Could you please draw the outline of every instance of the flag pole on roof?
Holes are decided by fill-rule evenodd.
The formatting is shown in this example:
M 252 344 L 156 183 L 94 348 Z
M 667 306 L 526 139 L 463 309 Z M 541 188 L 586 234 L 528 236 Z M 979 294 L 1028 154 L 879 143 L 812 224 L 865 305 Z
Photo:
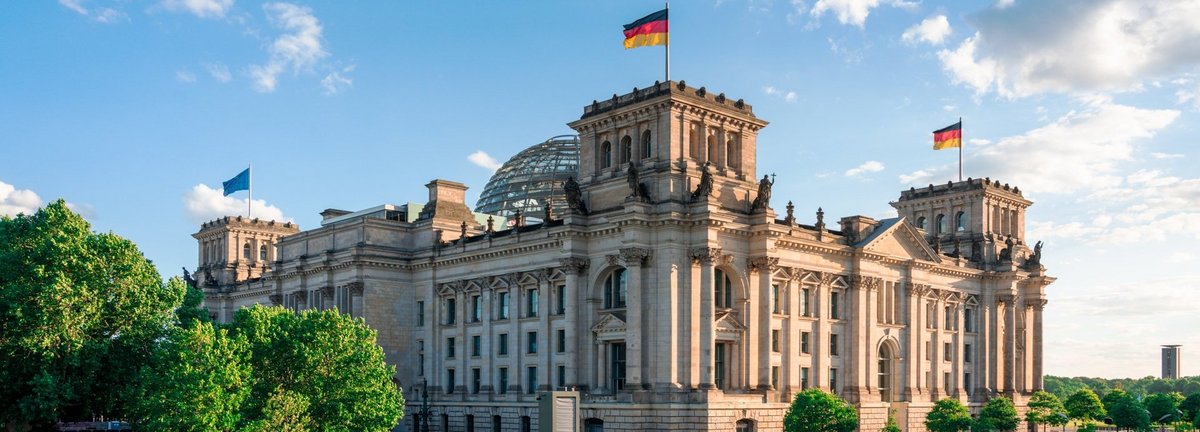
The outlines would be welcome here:
M 960 116 L 959 122 L 933 132 L 934 136 L 934 144 L 933 149 L 938 150 L 950 148 L 959 148 L 959 181 L 962 181 L 963 174 L 962 161 L 962 120 Z
M 624 33 L 625 37 L 624 44 L 625 49 L 629 49 L 647 46 L 663 45 L 665 49 L 665 74 L 668 82 L 670 78 L 669 45 L 669 36 L 668 21 L 669 1 L 664 9 L 650 14 L 629 24 L 624 25 Z

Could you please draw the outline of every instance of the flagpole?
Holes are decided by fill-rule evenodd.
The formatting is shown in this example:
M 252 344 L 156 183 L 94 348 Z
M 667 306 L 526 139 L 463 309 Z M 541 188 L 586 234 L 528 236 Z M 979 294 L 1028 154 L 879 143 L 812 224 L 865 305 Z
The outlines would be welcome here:
M 670 34 L 668 29 L 667 39 L 665 46 L 665 80 L 669 82 L 670 80 L 670 48 L 669 50 L 670 42 Z M 665 1 L 665 10 L 667 10 L 668 18 L 668 28 L 669 30 L 669 1 Z
M 959 120 L 960 128 L 960 132 L 959 155 L 959 166 L 958 179 L 960 182 L 963 181 L 963 148 L 965 145 L 965 140 L 962 136 L 962 128 L 961 126 L 962 120 L 961 116 Z
M 251 208 L 252 202 L 252 163 L 249 163 L 247 172 L 248 174 L 248 215 L 248 219 L 252 218 L 252 212 Z

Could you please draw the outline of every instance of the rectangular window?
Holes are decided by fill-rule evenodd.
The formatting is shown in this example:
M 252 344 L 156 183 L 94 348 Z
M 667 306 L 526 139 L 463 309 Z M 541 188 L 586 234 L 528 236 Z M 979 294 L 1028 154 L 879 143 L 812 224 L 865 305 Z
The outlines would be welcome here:
M 471 322 L 478 322 L 481 320 L 482 310 L 481 311 L 482 304 L 482 300 L 480 295 L 472 295 L 472 303 Z
M 832 292 L 830 295 L 830 319 L 840 319 L 839 306 L 839 299 L 840 295 L 836 292 Z
M 498 319 L 509 319 L 509 292 L 498 292 Z
M 417 326 L 419 327 L 424 326 L 425 318 L 425 301 L 417 301 Z
M 454 358 L 456 353 L 455 352 L 455 337 L 447 337 L 447 358 Z
M 526 391 L 528 394 L 532 394 L 536 391 L 538 383 L 537 376 L 537 367 L 533 366 L 529 366 L 527 369 L 527 387 Z
M 970 344 L 964 344 L 963 359 L 964 363 L 971 363 L 973 358 L 972 345 Z
M 975 316 L 974 309 L 969 307 L 964 309 L 964 320 L 963 327 L 966 332 L 975 332 L 975 324 L 974 326 Z
M 714 383 L 718 389 L 725 390 L 726 364 L 726 352 L 727 344 L 721 343 L 715 344 L 714 369 Z
M 830 368 L 830 380 L 829 384 L 830 388 L 830 391 L 835 393 L 837 392 L 837 388 L 838 368 Z
M 527 332 L 527 354 L 536 354 L 538 351 L 537 336 L 537 332 L 536 331 L 532 332 Z
M 802 289 L 801 304 L 801 315 L 808 317 L 812 316 L 811 309 L 811 290 L 807 288 Z
M 537 289 L 527 289 L 526 304 L 527 313 L 526 317 L 538 317 L 539 293 Z
M 931 360 L 931 352 L 932 350 L 931 345 L 931 341 L 926 341 L 925 348 L 925 360 Z
M 943 356 L 942 361 L 952 361 L 952 345 L 947 341 L 944 345 Z
M 613 390 L 623 390 L 626 377 L 626 345 L 622 343 L 614 343 L 609 346 L 610 350 L 610 367 L 611 385 Z
M 773 352 L 780 352 L 779 340 L 780 332 L 779 330 L 771 330 L 771 348 Z
M 771 294 L 772 308 L 773 313 L 778 314 L 782 313 L 781 307 L 780 296 L 780 288 L 778 284 L 772 285 L 772 290 Z
M 802 332 L 800 336 L 801 352 L 805 354 L 810 354 L 810 344 L 811 332 Z
M 944 322 L 943 322 L 945 330 L 953 330 L 953 322 L 954 318 L 953 313 L 953 306 L 946 306 L 944 309 Z
M 425 357 L 424 350 L 424 340 L 418 340 L 417 344 L 419 356 L 418 375 L 424 376 Z
M 971 378 L 971 372 L 965 372 L 964 375 L 963 384 L 964 390 L 968 395 L 972 395 Z
M 800 372 L 801 386 L 801 390 L 805 390 L 809 388 L 809 382 L 810 368 L 806 367 L 802 367 Z
M 945 372 L 943 378 L 944 380 L 943 385 L 945 394 L 949 395 L 952 390 L 951 376 L 950 372 Z
M 935 317 L 935 306 L 933 302 L 927 302 L 926 307 L 926 322 L 925 324 L 926 328 L 936 328 Z
M 561 285 L 556 287 L 556 314 L 561 315 L 565 314 L 566 300 L 565 286 Z
M 473 335 L 471 343 L 472 343 L 472 356 L 477 357 L 481 356 L 481 336 L 477 335 Z
M 565 366 L 560 364 L 557 368 L 557 386 L 560 388 L 566 387 L 565 384 Z
M 446 393 L 451 395 L 454 391 L 454 388 L 456 384 L 455 369 L 447 369 L 446 381 L 447 381 Z
M 566 352 L 566 344 L 565 337 L 566 333 L 564 329 L 558 329 L 556 335 L 557 333 L 557 352 L 562 353 Z
M 771 384 L 773 388 L 779 389 L 779 366 L 771 366 Z
M 508 368 L 504 367 L 500 367 L 498 373 L 498 381 L 499 385 L 498 392 L 500 394 L 507 394 L 508 388 L 509 387 L 508 382 Z
M 478 368 L 472 368 L 472 388 L 471 390 L 473 394 L 477 394 L 480 392 L 481 382 L 481 370 Z
M 449 325 L 451 324 L 455 324 L 456 320 L 456 299 L 452 298 L 445 299 L 446 313 L 446 320 L 445 324 Z
M 830 355 L 836 356 L 839 355 L 838 346 L 838 334 L 830 334 L 830 344 L 829 348 L 830 352 Z
M 498 340 L 498 355 L 507 355 L 509 350 L 508 347 L 508 333 L 500 333 Z

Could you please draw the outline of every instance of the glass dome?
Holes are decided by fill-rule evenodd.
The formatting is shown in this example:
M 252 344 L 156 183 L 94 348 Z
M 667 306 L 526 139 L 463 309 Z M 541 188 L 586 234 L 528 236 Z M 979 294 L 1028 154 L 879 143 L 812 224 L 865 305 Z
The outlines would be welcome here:
M 562 215 L 567 209 L 562 183 L 570 177 L 577 176 L 579 159 L 580 145 L 578 137 L 574 135 L 560 135 L 523 150 L 503 164 L 493 175 L 485 187 L 475 208 L 476 212 L 512 217 L 518 208 L 525 217 L 541 220 L 544 213 L 544 202 L 548 197 L 552 199 L 552 207 L 555 215 Z

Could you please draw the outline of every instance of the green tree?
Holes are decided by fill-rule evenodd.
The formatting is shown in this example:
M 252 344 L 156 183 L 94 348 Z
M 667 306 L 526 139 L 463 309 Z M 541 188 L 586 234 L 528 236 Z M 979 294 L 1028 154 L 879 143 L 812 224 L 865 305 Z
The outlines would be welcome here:
M 116 235 L 92 233 L 90 225 L 59 200 L 30 215 L 20 215 L 15 218 L 0 217 L 0 384 L 0 416 L 6 427 L 45 429 L 58 420 L 87 419 L 97 416 L 120 418 L 124 415 L 124 395 L 135 374 L 150 358 L 153 342 L 160 339 L 174 319 L 173 313 L 184 293 L 172 286 L 165 286 L 155 268 L 131 242 Z
M 1142 401 L 1148 412 L 1149 418 L 1154 422 L 1167 423 L 1179 420 L 1178 412 L 1180 403 L 1185 400 L 1184 395 L 1175 392 L 1169 393 L 1156 393 L 1148 396 Z
M 945 398 L 936 402 L 934 406 L 926 416 L 925 424 L 931 432 L 956 432 L 965 431 L 970 429 L 973 421 L 967 408 L 958 399 Z
M 1195 420 L 1198 417 L 1197 414 L 1200 410 L 1200 392 L 1196 393 L 1193 393 L 1186 397 L 1184 401 L 1179 404 L 1179 408 L 1184 414 L 1184 420 L 1189 421 Z
M 209 311 L 203 304 L 204 295 L 201 290 L 191 286 L 178 277 L 172 277 L 167 284 L 171 289 L 182 290 L 185 294 L 182 303 L 176 310 L 176 316 L 180 326 L 185 327 L 189 327 L 195 323 L 206 323 L 211 322 Z
M 1038 391 L 1033 394 L 1028 402 L 1028 410 L 1025 417 L 1026 421 L 1033 424 L 1043 424 L 1058 425 L 1065 424 L 1064 420 L 1067 414 L 1062 402 L 1053 394 L 1043 391 Z
M 1149 430 L 1150 424 L 1149 412 L 1132 396 L 1127 393 L 1123 392 L 1114 396 L 1117 392 L 1115 391 L 1104 397 L 1107 401 L 1106 408 L 1115 425 L 1119 428 L 1126 428 L 1140 431 Z
M 230 336 L 225 329 L 216 330 L 211 323 L 197 323 L 188 328 L 179 329 L 156 351 L 153 362 L 142 369 L 137 378 L 138 385 L 134 392 L 130 410 L 137 426 L 150 430 L 193 431 L 235 431 L 241 423 L 241 411 L 243 403 L 250 393 L 251 374 L 247 341 L 242 336 Z
M 997 397 L 988 401 L 981 411 L 975 425 L 976 430 L 983 431 L 1014 431 L 1017 427 L 1020 421 L 1015 407 L 1010 399 L 1003 397 Z
M 243 336 L 249 341 L 254 381 L 251 400 L 244 409 L 256 414 L 252 421 L 267 420 L 275 412 L 307 402 L 306 414 L 324 430 L 369 431 L 386 431 L 395 426 L 402 417 L 404 400 L 399 389 L 393 381 L 394 367 L 385 363 L 382 350 L 376 343 L 376 333 L 360 319 L 354 319 L 333 310 L 293 313 L 283 308 L 257 306 L 240 310 L 235 316 L 232 328 L 236 334 Z M 270 407 L 272 393 L 287 392 L 276 398 L 277 408 Z
M 1065 402 L 1064 406 L 1071 418 L 1080 420 L 1086 423 L 1094 419 L 1103 419 L 1106 414 L 1104 407 L 1096 393 L 1088 388 L 1083 388 L 1070 395 Z
M 899 427 L 894 415 L 893 411 L 889 409 L 887 422 L 880 432 L 903 432 Z
M 295 392 L 288 391 L 278 387 L 267 399 L 259 419 L 249 424 L 243 431 L 248 432 L 303 432 L 315 429 L 312 420 L 307 411 L 310 405 L 306 397 Z
M 858 428 L 858 416 L 853 406 L 834 395 L 819 389 L 813 388 L 796 394 L 784 418 L 784 430 L 788 432 L 850 432 Z
M 1131 394 L 1120 388 L 1116 388 L 1102 396 L 1101 401 L 1107 413 L 1111 414 L 1112 410 L 1116 403 L 1125 399 L 1126 398 L 1132 398 Z

